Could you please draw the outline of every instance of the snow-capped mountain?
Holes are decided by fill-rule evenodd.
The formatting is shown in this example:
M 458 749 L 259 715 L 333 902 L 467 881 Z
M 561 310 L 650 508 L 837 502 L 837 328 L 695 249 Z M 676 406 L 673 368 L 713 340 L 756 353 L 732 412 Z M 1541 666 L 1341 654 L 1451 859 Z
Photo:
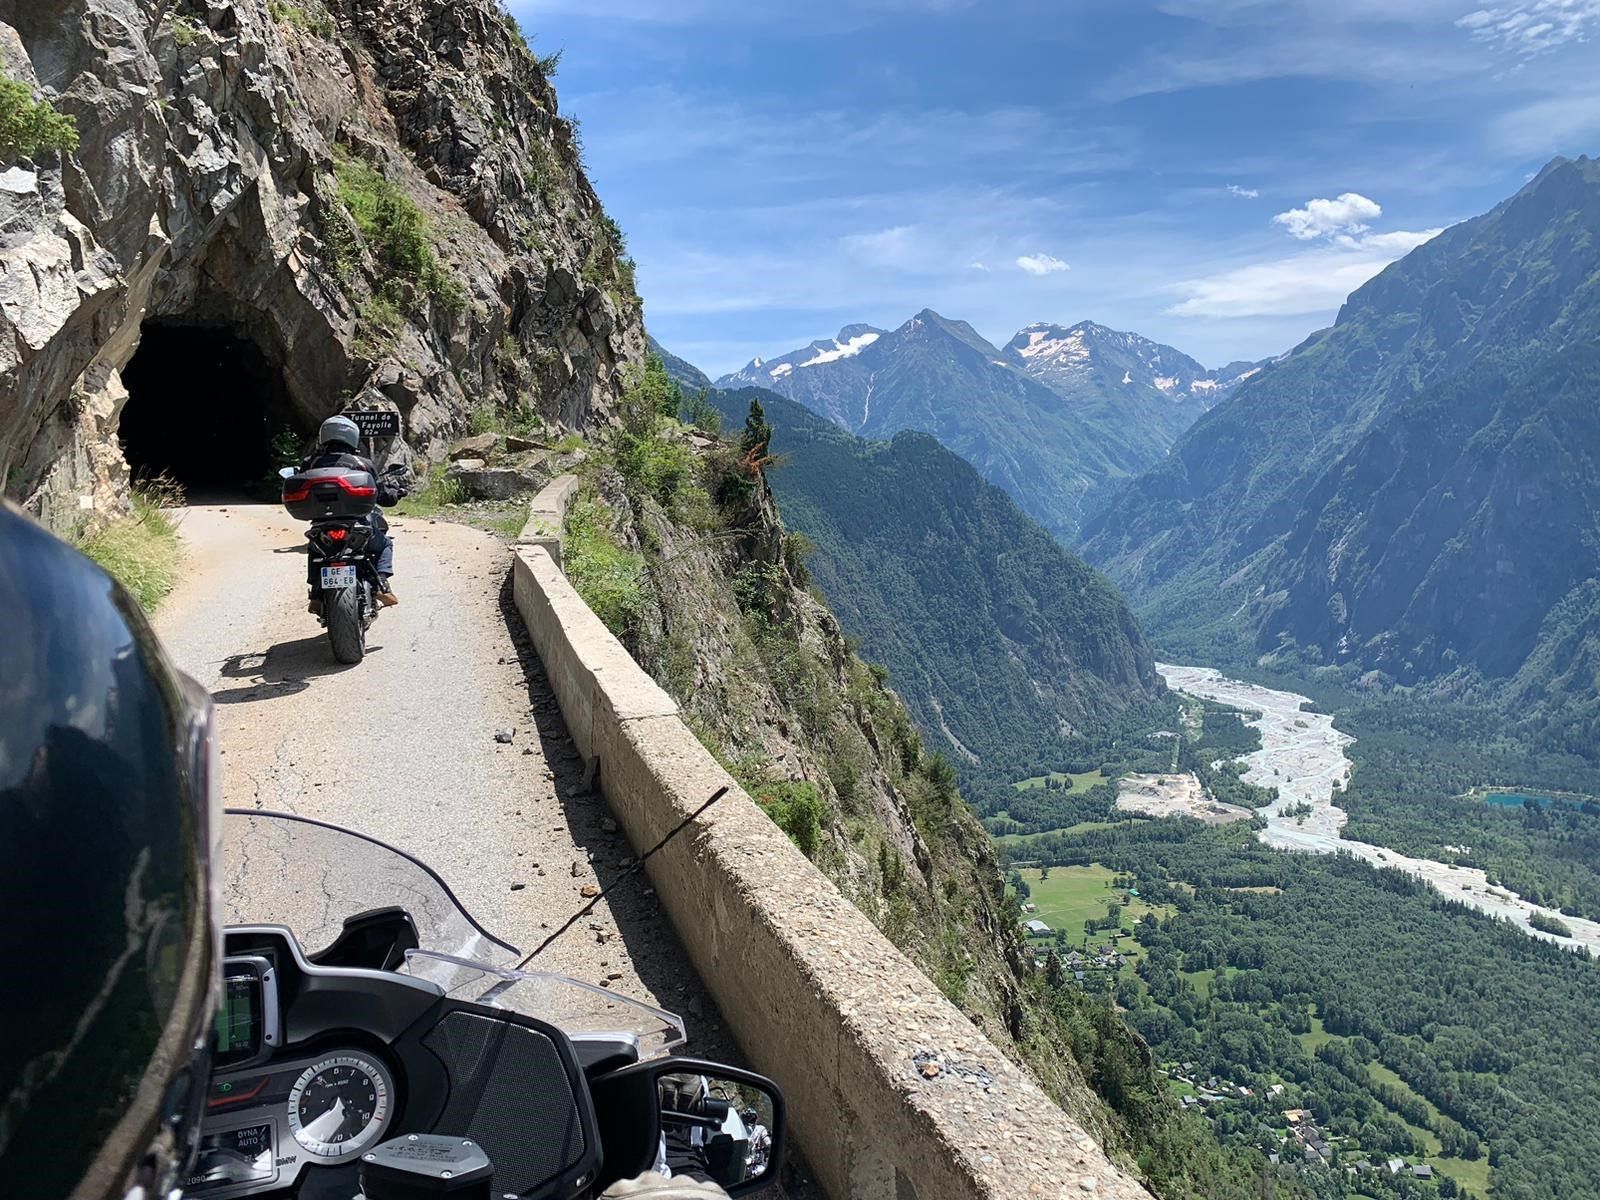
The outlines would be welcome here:
M 812 342 L 802 350 L 795 350 L 779 358 L 752 358 L 744 370 L 728 374 L 718 381 L 719 387 L 769 387 L 792 371 L 839 362 L 845 358 L 854 358 L 886 332 L 867 325 L 846 325 L 835 337 Z
M 1155 465 L 1172 441 L 1224 388 L 1202 366 L 1171 348 L 1087 323 L 1070 329 L 1047 325 L 1029 326 L 1002 352 L 966 324 L 925 309 L 892 331 L 859 324 L 847 326 L 836 336 L 772 359 L 759 359 L 717 382 L 720 388 L 763 387 L 796 401 L 862 437 L 885 438 L 907 429 L 929 432 L 1009 493 L 1028 512 L 1069 545 L 1081 523 L 1121 479 Z
M 1139 396 L 1170 402 L 1174 437 L 1245 378 L 1259 370 L 1261 363 L 1237 363 L 1212 371 L 1180 351 L 1131 332 L 1117 331 L 1088 320 L 1066 327 L 1045 322 L 1025 326 L 1003 349 L 1007 362 L 1067 398 Z

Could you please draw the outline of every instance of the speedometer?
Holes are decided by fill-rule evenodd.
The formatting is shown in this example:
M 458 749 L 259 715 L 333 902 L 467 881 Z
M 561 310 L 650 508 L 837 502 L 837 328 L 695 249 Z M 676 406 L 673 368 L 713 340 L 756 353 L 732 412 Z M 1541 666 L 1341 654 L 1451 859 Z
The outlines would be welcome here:
M 304 1150 L 324 1161 L 334 1163 L 350 1159 L 377 1142 L 390 1122 L 394 1103 L 393 1081 L 382 1064 L 363 1055 L 349 1053 L 328 1057 L 304 1069 L 291 1089 L 288 1105 L 288 1123 L 295 1139 Z

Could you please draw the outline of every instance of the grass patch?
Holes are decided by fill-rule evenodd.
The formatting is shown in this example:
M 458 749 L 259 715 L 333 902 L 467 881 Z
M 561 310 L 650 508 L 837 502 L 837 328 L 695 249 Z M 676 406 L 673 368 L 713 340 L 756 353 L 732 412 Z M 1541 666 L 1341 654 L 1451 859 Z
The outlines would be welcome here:
M 1469 1190 L 1474 1197 L 1486 1197 L 1490 1191 L 1492 1172 L 1485 1155 L 1476 1160 L 1446 1157 L 1435 1157 L 1430 1160 L 1437 1171 L 1450 1176 L 1461 1186 Z
M 567 577 L 590 608 L 618 638 L 626 642 L 635 634 L 643 608 L 643 558 L 622 548 L 612 533 L 609 512 L 592 494 L 579 495 L 568 512 L 562 549 L 563 566 Z
M 1180 976 L 1190 983 L 1198 997 L 1202 1000 L 1209 1000 L 1217 969 L 1211 968 L 1206 968 L 1198 970 L 1178 972 Z M 1237 968 L 1224 967 L 1224 978 L 1237 972 Z
M 457 311 L 465 305 L 465 291 L 441 264 L 432 244 L 432 230 L 425 215 L 408 195 L 395 183 L 370 164 L 341 151 L 336 156 L 335 171 L 338 198 L 384 281 L 373 298 L 387 307 L 371 311 L 372 323 L 392 333 L 387 318 L 405 310 L 409 302 L 405 285 L 422 290 L 448 311 Z M 360 250 L 348 228 L 328 231 L 335 272 L 346 280 L 353 274 Z
M 442 464 L 434 467 L 425 486 L 402 499 L 394 511 L 398 515 L 404 517 L 432 518 L 439 516 L 442 509 L 463 503 L 467 497 L 458 481 L 446 478 L 447 467 Z
M 171 498 L 145 491 L 136 491 L 133 496 L 133 515 L 115 521 L 97 533 L 79 542 L 79 548 L 127 588 L 146 612 L 151 612 L 172 590 L 183 551 L 175 526 L 161 509 L 162 500 Z
M 1311 1031 L 1303 1033 L 1294 1034 L 1308 1055 L 1314 1055 L 1316 1051 L 1333 1040 L 1336 1036 L 1326 1030 L 1321 1017 L 1314 1014 L 1311 1018 Z

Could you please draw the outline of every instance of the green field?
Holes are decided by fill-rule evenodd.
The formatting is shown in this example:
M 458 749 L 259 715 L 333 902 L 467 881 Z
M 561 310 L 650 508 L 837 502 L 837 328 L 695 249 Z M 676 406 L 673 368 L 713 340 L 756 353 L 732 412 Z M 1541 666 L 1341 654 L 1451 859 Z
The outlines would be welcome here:
M 1180 971 L 1179 974 L 1193 986 L 1197 995 L 1203 999 L 1210 998 L 1212 984 L 1216 973 L 1213 968 L 1193 971 Z M 1224 979 L 1238 973 L 1238 968 L 1230 967 L 1223 967 Z
M 1419 1128 L 1409 1122 L 1405 1122 L 1425 1149 L 1425 1158 L 1438 1171 L 1449 1175 L 1460 1185 L 1468 1189 L 1477 1197 L 1486 1196 L 1490 1186 L 1491 1174 L 1486 1151 L 1480 1158 L 1473 1160 L 1441 1156 L 1439 1139 L 1432 1130 Z M 1424 1106 L 1433 1120 L 1437 1121 L 1440 1115 L 1436 1107 L 1425 1097 L 1415 1091 L 1395 1072 L 1377 1061 L 1368 1064 L 1368 1075 L 1376 1082 L 1386 1084 L 1407 1095 L 1413 1097 Z
M 1071 781 L 1071 791 L 1081 791 L 1107 781 L 1100 770 L 1075 774 L 1065 773 L 1052 773 L 1048 776 L 1033 777 L 1016 782 L 1013 786 L 1019 791 L 1042 788 L 1048 779 L 1056 782 Z
M 1097 865 L 1050 868 L 1047 880 L 1037 868 L 1023 869 L 1021 873 L 1031 890 L 1030 902 L 1038 905 L 1038 912 L 1025 914 L 1026 919 L 1041 919 L 1054 930 L 1064 931 L 1070 948 L 1081 948 L 1084 942 L 1083 925 L 1086 920 L 1104 918 L 1109 901 L 1126 899 L 1124 892 L 1112 885 L 1114 873 L 1105 867 Z M 1122 915 L 1122 932 L 1131 936 L 1133 924 L 1149 912 L 1162 916 L 1171 915 L 1168 906 L 1152 906 L 1137 898 L 1127 898 Z M 1142 955 L 1142 949 L 1130 936 L 1124 936 L 1118 948 L 1134 962 Z M 1093 949 L 1110 941 L 1114 931 L 1101 930 L 1088 940 L 1089 949 Z M 1037 945 L 1053 939 L 1034 939 Z
M 1470 1190 L 1474 1197 L 1486 1197 L 1489 1193 L 1492 1172 L 1486 1155 L 1474 1161 L 1455 1158 L 1438 1157 L 1430 1159 L 1436 1170 L 1449 1175 L 1460 1185 Z
M 1333 1040 L 1335 1036 L 1325 1030 L 1322 1020 L 1319 1016 L 1313 1015 L 1311 1019 L 1312 1027 L 1310 1032 L 1295 1035 L 1301 1043 L 1307 1054 L 1315 1054 L 1316 1050 Z

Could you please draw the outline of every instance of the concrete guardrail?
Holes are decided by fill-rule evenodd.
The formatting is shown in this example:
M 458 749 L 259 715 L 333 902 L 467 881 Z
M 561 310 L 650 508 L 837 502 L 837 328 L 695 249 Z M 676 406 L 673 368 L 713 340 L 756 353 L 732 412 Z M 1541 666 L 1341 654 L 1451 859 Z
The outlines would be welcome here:
M 753 1065 L 779 1082 L 788 1100 L 793 1134 L 826 1192 L 836 1200 L 974 1200 L 1098 1195 L 1147 1200 L 1150 1194 L 1111 1163 L 1094 1140 L 970 1022 L 769 820 L 682 723 L 677 704 L 633 660 L 567 582 L 542 526 L 515 548 L 514 598 L 552 683 L 571 736 L 586 759 L 598 764 L 599 785 L 634 848 L 651 847 L 722 786 L 730 793 L 650 861 L 647 871 L 690 959 Z M 557 480 L 533 506 L 556 530 L 576 488 Z
M 529 516 L 516 543 L 519 547 L 541 546 L 549 553 L 558 567 L 562 566 L 561 549 L 561 536 L 565 516 L 579 488 L 577 476 L 564 475 L 555 479 L 537 494 L 530 503 Z

